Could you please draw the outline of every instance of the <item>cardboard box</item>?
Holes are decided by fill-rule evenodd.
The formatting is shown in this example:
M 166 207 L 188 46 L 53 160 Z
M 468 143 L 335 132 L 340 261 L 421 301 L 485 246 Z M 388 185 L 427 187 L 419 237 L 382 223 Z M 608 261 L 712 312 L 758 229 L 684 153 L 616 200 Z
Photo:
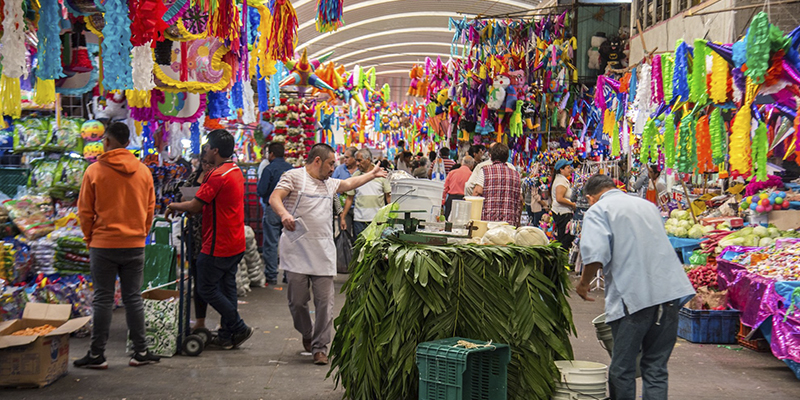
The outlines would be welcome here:
M 708 217 L 700 219 L 701 224 L 705 226 L 713 226 L 715 227 L 721 223 L 728 222 L 731 228 L 739 228 L 743 226 L 743 219 L 738 217 Z
M 783 230 L 795 229 L 800 228 L 800 210 L 781 210 L 779 211 L 771 211 L 768 216 L 769 216 L 768 222 L 775 225 L 778 229 Z
M 22 319 L 0 322 L 0 386 L 28 386 L 41 387 L 51 384 L 67 373 L 69 358 L 69 334 L 84 326 L 92 317 L 85 317 L 70 319 L 73 307 L 69 304 L 54 304 L 28 303 L 24 309 Z M 9 336 L 14 332 L 24 329 L 38 327 L 46 324 L 57 326 L 56 330 L 41 336 Z

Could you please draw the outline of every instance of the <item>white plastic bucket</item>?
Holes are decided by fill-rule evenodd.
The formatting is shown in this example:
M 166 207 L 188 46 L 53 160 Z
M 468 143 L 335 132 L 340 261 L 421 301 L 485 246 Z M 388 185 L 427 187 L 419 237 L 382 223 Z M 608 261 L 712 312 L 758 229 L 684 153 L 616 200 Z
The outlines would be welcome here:
M 579 400 L 605 397 L 607 379 L 606 374 L 608 367 L 604 364 L 586 361 L 554 361 L 560 373 L 560 379 L 557 383 L 553 399 L 562 400 Z
M 434 222 L 436 217 L 441 214 L 442 202 L 442 197 L 444 189 L 444 183 L 439 181 L 435 181 L 419 179 L 403 179 L 392 182 L 392 200 L 399 205 L 399 210 L 424 210 L 427 212 L 421 213 L 412 213 L 412 217 L 429 222 Z
M 481 220 L 484 201 L 484 197 L 474 196 L 464 196 L 464 200 L 471 203 L 471 214 L 470 219 L 475 220 Z

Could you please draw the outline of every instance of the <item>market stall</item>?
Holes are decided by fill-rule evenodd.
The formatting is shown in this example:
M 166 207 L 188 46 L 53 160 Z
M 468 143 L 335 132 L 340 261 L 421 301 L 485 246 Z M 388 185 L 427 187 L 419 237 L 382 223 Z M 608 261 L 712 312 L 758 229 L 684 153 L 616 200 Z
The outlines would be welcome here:
M 800 319 L 797 315 L 796 296 L 800 295 L 800 273 L 797 258 L 800 248 L 797 240 L 787 239 L 778 242 L 774 247 L 768 248 L 740 247 L 729 247 L 717 259 L 720 288 L 728 290 L 728 304 L 741 312 L 741 323 L 755 331 L 759 329 L 768 341 L 773 354 L 787 364 L 800 380 Z

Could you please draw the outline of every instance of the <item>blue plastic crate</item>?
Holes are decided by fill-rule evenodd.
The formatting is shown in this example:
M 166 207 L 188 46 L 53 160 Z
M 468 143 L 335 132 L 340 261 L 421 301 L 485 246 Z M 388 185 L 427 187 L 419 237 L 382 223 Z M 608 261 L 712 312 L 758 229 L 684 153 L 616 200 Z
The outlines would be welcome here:
M 416 361 L 420 375 L 419 400 L 503 400 L 507 398 L 507 367 L 511 357 L 511 351 L 507 345 L 493 343 L 489 346 L 470 349 L 455 346 L 460 339 L 480 345 L 487 344 L 483 342 L 456 337 L 418 344 Z
M 678 336 L 692 343 L 725 344 L 733 344 L 737 343 L 737 335 L 739 328 L 739 310 L 694 310 L 682 307 L 679 313 Z

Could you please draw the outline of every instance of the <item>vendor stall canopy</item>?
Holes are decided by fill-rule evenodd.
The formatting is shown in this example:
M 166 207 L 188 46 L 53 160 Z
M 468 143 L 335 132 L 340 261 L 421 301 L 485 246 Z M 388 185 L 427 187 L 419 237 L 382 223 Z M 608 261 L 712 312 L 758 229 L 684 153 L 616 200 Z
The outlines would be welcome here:
M 329 34 L 321 34 L 316 30 L 317 0 L 294 0 L 293 4 L 300 22 L 298 30 L 298 52 L 307 49 L 310 58 L 314 59 L 330 52 L 334 52 L 330 60 L 349 68 L 360 64 L 366 69 L 375 66 L 377 78 L 394 77 L 408 77 L 411 66 L 424 62 L 426 58 L 441 58 L 446 61 L 450 57 L 454 31 L 447 28 L 450 19 L 458 20 L 483 16 L 514 16 L 531 15 L 537 9 L 555 4 L 554 0 L 349 0 L 344 3 L 343 13 L 344 25 Z

